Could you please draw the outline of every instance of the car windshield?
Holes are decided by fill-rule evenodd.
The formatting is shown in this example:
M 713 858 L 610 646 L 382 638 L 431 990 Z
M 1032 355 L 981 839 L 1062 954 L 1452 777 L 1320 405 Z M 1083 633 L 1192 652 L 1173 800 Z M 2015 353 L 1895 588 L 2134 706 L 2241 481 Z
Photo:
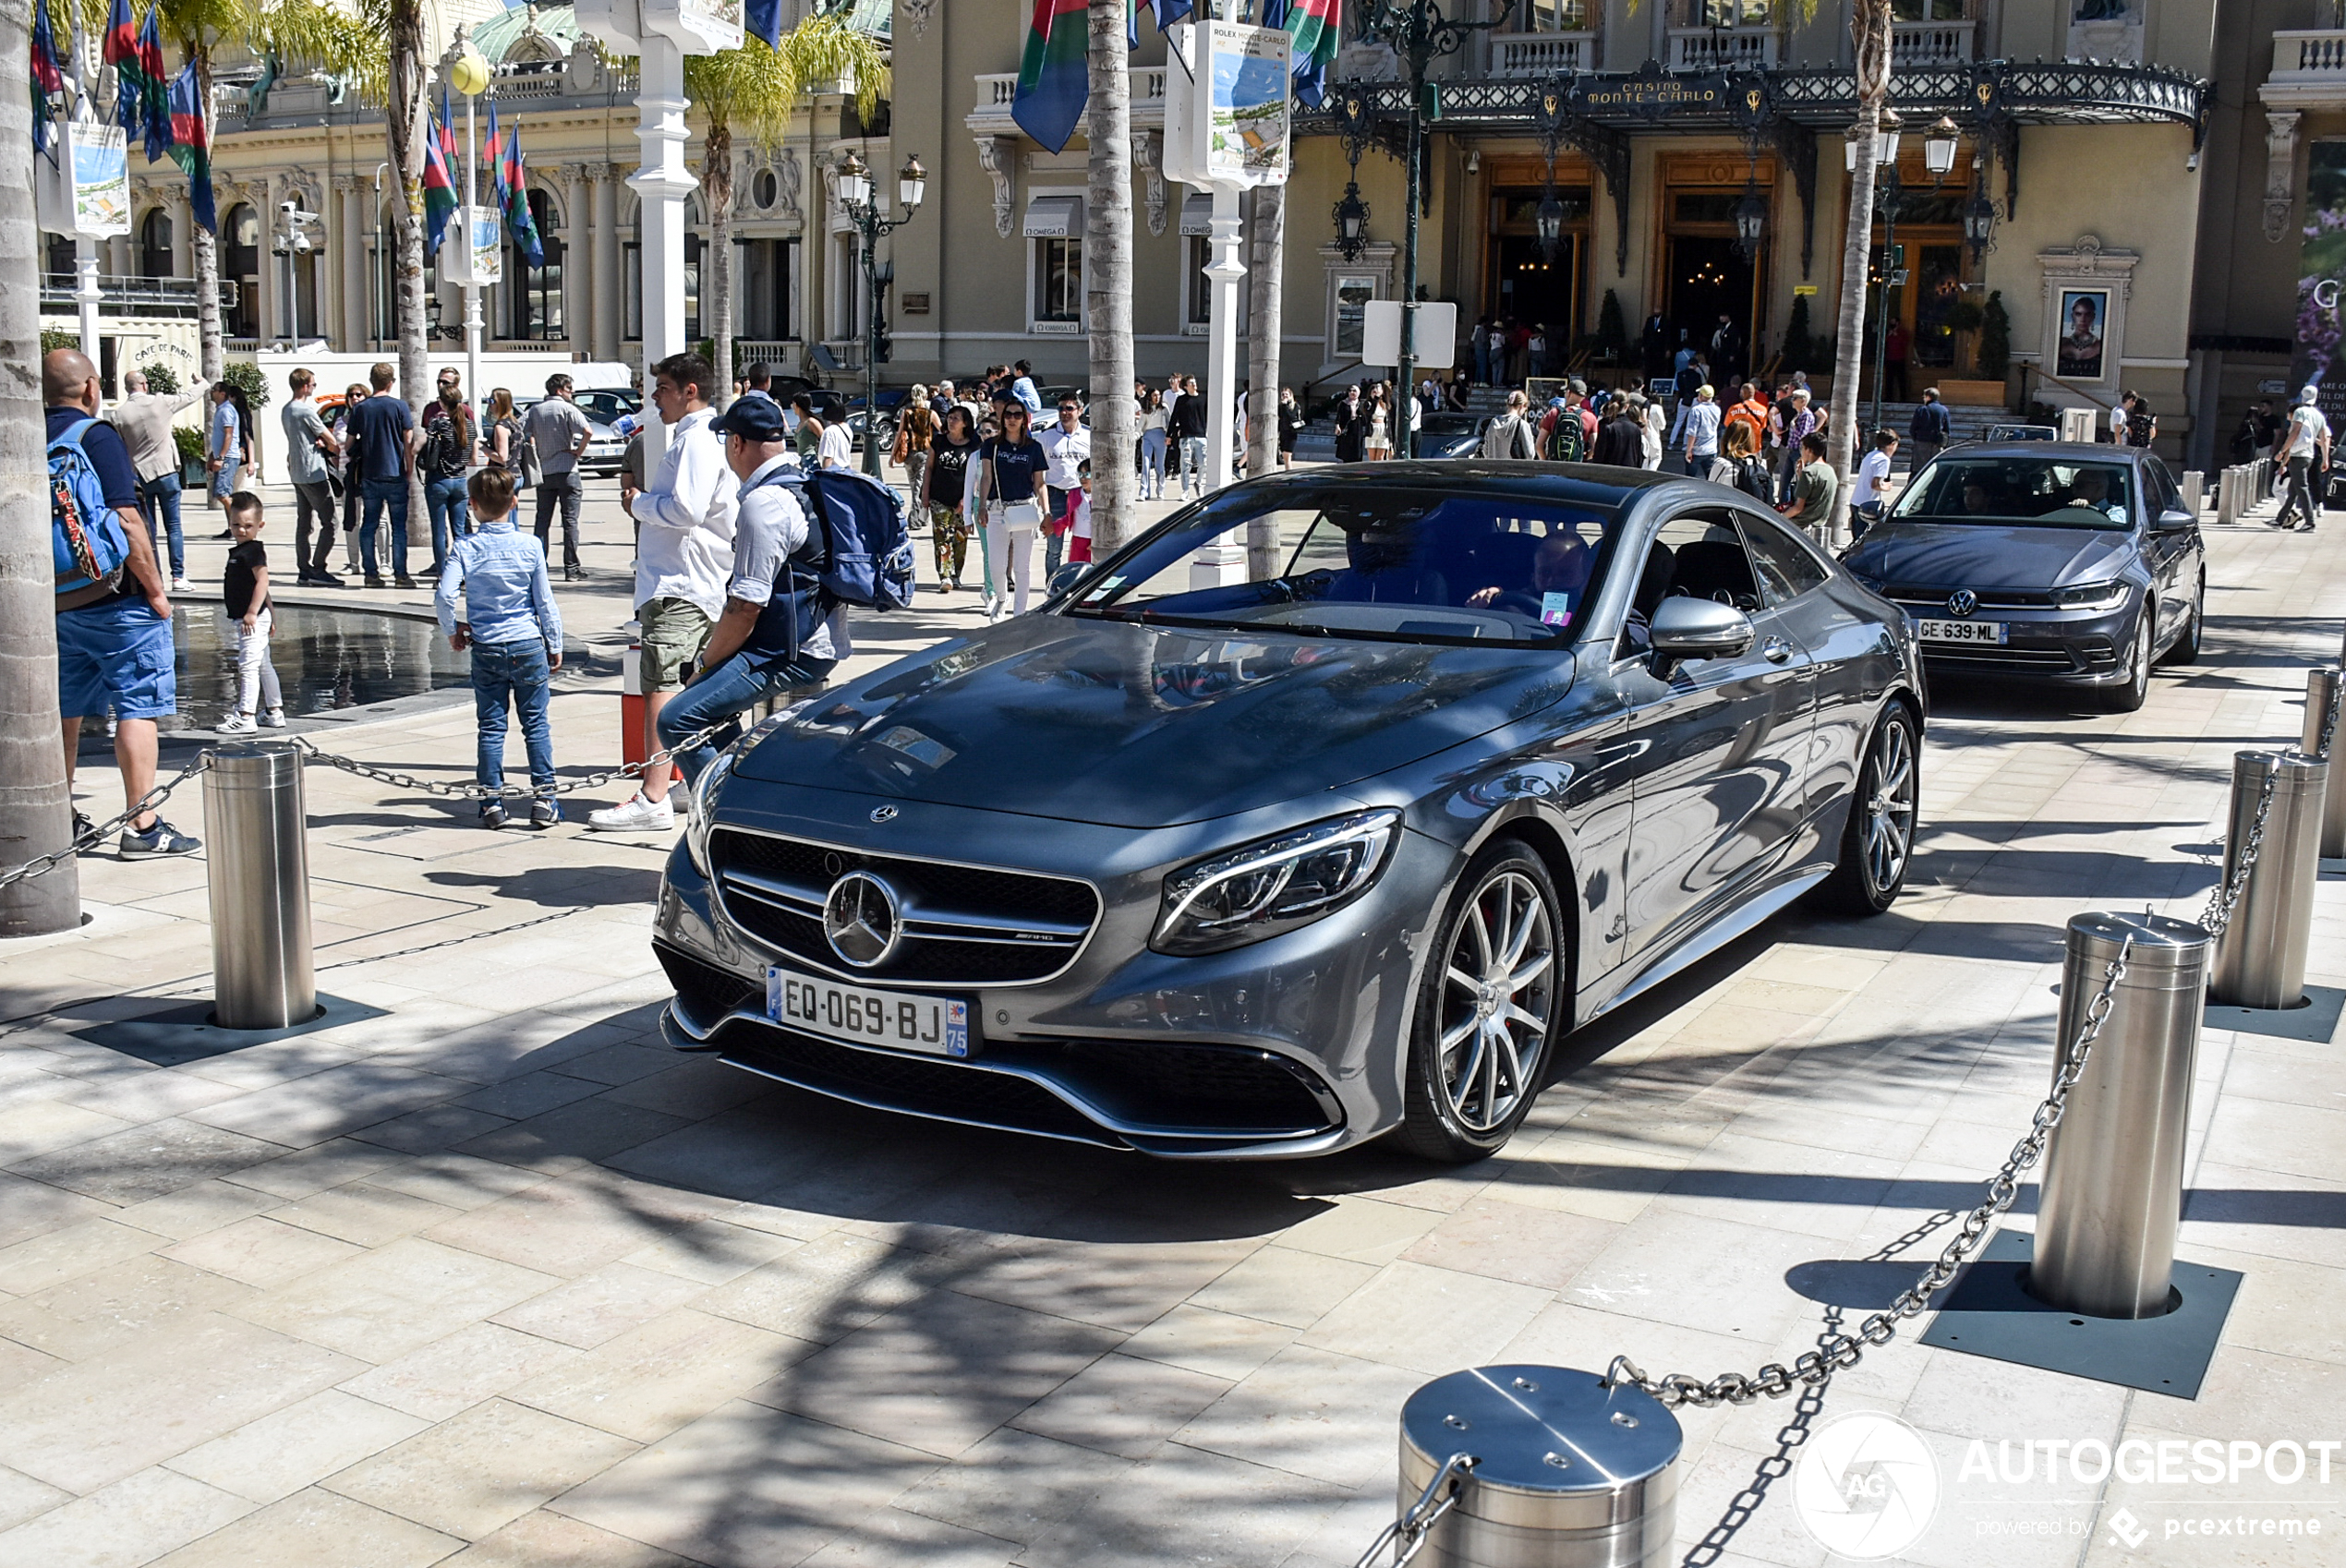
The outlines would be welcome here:
M 1564 646 L 1577 640 L 1608 567 L 1619 525 L 1618 510 L 1513 493 L 1466 494 L 1354 485 L 1316 489 L 1300 485 L 1242 490 L 1179 516 L 1106 573 L 1077 585 L 1067 614 L 1191 627 L 1277 629 L 1311 635 L 1448 644 Z
M 2052 525 L 2095 528 L 2126 528 L 2132 517 L 2133 470 L 2126 464 L 2059 457 L 1942 457 L 1927 466 L 1921 479 L 1899 495 L 1890 513 L 1893 518 L 1940 523 Z

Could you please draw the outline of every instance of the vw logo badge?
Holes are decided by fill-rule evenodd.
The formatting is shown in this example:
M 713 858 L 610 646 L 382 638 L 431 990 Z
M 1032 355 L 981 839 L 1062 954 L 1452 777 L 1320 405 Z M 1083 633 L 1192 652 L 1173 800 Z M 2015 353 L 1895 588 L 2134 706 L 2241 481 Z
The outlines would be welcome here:
M 1953 617 L 1962 619 L 1970 617 L 1977 609 L 1977 598 L 1975 592 L 1966 588 L 1957 590 L 1949 597 L 1946 608 Z
M 901 903 L 894 890 L 883 880 L 866 872 L 853 871 L 839 878 L 830 887 L 823 908 L 823 925 L 828 945 L 842 961 L 860 969 L 872 969 L 885 962 L 896 948 L 901 933 Z
M 898 808 L 891 805 L 882 805 L 873 809 L 869 814 L 869 820 L 875 824 L 886 824 L 895 819 L 899 814 Z

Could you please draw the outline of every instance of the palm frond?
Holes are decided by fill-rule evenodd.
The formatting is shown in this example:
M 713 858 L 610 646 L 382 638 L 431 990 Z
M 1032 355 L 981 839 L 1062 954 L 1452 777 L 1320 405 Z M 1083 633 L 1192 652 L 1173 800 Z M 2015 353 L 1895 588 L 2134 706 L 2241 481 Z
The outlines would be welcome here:
M 814 14 L 782 35 L 779 54 L 802 89 L 826 82 L 853 79 L 859 114 L 869 119 L 893 86 L 889 53 L 871 36 L 849 25 L 843 13 Z
M 835 81 L 853 80 L 859 113 L 870 119 L 892 85 L 889 54 L 873 38 L 846 25 L 840 16 L 816 14 L 783 34 L 779 51 L 753 35 L 742 48 L 684 59 L 686 96 L 717 127 L 722 127 L 760 146 L 772 147 L 783 139 L 801 93 Z
M 364 16 L 334 0 L 266 0 L 255 18 L 251 38 L 256 52 L 272 52 L 289 64 L 341 77 L 375 101 L 381 101 L 387 86 L 388 60 L 381 30 L 371 29 Z

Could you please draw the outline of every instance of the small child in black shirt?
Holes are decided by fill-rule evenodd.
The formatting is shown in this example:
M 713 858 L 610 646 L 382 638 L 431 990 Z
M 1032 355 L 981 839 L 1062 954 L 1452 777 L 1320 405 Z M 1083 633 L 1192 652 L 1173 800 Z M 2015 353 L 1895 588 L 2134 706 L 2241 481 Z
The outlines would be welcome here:
M 229 553 L 224 578 L 224 606 L 237 656 L 239 690 L 237 708 L 217 729 L 223 734 L 250 733 L 260 728 L 282 728 L 285 723 L 280 682 L 269 655 L 273 622 L 265 548 L 260 539 L 264 518 L 261 500 L 251 491 L 238 491 L 228 499 L 228 522 L 236 541 Z

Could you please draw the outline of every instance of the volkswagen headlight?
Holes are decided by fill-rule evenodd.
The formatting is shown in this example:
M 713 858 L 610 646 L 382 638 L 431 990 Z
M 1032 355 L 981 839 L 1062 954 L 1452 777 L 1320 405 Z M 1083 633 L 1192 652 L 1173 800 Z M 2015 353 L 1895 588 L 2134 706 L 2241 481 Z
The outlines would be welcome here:
M 1402 813 L 1391 808 L 1332 818 L 1195 862 L 1168 875 L 1164 882 L 1162 912 L 1149 946 L 1160 953 L 1186 956 L 1222 951 L 1293 930 L 1330 914 L 1367 892 L 1381 873 L 1401 831 Z
M 2068 609 L 2109 610 L 2122 608 L 2129 595 L 2129 585 L 2122 580 L 2113 579 L 2082 585 L 2056 591 L 2054 597 L 2057 607 Z

